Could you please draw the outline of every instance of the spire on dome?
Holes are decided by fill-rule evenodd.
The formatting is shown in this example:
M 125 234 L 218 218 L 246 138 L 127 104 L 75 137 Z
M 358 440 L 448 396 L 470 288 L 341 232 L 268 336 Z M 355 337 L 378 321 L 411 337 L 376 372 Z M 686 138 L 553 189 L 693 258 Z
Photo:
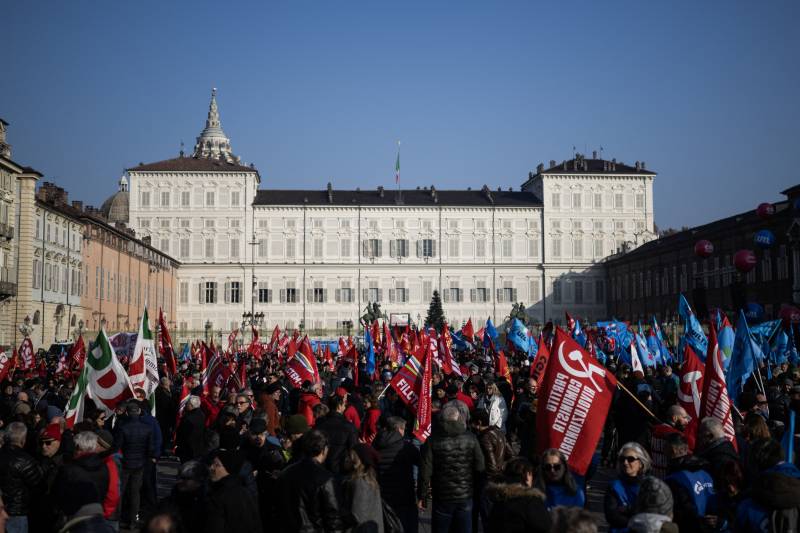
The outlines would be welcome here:
M 193 156 L 197 158 L 201 158 L 220 159 L 230 163 L 238 162 L 239 158 L 233 155 L 231 149 L 230 141 L 222 129 L 216 99 L 216 88 L 213 88 L 205 127 L 198 138 L 195 146 Z

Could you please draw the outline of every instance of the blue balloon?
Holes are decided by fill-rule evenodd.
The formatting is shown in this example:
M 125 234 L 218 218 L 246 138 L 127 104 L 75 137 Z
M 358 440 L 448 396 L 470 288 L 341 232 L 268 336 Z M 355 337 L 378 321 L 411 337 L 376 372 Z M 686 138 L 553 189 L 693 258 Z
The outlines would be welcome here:
M 759 247 L 763 249 L 769 248 L 775 244 L 776 239 L 774 234 L 769 230 L 764 229 L 757 232 L 754 236 L 754 243 Z
M 754 323 L 763 321 L 764 313 L 764 308 L 759 304 L 755 302 L 751 302 L 746 304 L 744 311 L 745 316 L 748 322 Z

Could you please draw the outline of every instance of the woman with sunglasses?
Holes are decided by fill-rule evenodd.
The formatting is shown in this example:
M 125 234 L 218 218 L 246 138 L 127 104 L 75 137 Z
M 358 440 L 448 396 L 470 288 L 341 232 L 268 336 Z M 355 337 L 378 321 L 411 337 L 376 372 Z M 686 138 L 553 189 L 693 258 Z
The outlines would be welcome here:
M 604 504 L 605 517 L 611 533 L 620 532 L 626 530 L 629 519 L 635 514 L 634 510 L 641 482 L 651 467 L 651 458 L 645 449 L 638 442 L 628 442 L 621 447 L 617 459 L 617 467 L 618 477 L 610 483 L 605 493 Z
M 584 507 L 586 502 L 584 490 L 577 484 L 575 479 L 568 469 L 565 456 L 557 449 L 552 448 L 545 451 L 542 455 L 536 479 L 535 486 L 547 495 L 545 503 L 548 510 L 551 510 L 558 506 L 579 507 Z

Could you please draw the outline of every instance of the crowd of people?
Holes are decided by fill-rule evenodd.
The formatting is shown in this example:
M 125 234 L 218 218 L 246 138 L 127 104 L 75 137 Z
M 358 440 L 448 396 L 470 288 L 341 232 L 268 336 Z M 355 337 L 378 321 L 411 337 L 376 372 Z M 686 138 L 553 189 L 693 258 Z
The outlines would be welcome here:
M 110 414 L 87 401 L 83 419 L 68 428 L 64 417 L 72 383 L 48 366 L 48 374 L 29 377 L 17 371 L 2 384 L 0 418 L 3 446 L 0 455 L 0 522 L 7 532 L 100 532 L 126 530 L 154 532 L 416 532 L 423 527 L 435 532 L 596 532 L 601 518 L 588 510 L 588 491 L 599 470 L 614 471 L 601 508 L 610 531 L 655 532 L 661 531 L 742 532 L 796 531 L 800 512 L 800 472 L 780 443 L 793 411 L 800 411 L 800 369 L 785 364 L 773 367 L 762 392 L 751 379 L 738 400 L 733 441 L 715 418 L 693 420 L 680 405 L 677 367 L 646 368 L 643 374 L 609 361 L 608 368 L 635 397 L 618 392 L 609 411 L 602 442 L 588 471 L 579 476 L 559 449 L 542 449 L 537 442 L 536 412 L 542 406 L 526 354 L 508 352 L 508 375 L 497 374 L 492 353 L 478 348 L 457 354 L 460 372 L 432 374 L 432 431 L 424 444 L 413 437 L 415 415 L 389 384 L 398 366 L 387 360 L 369 375 L 364 357 L 357 369 L 348 361 L 318 361 L 320 380 L 292 387 L 274 353 L 249 359 L 246 379 L 236 390 L 216 385 L 205 390 L 194 361 L 182 361 L 174 376 L 162 375 L 153 408 L 141 389 Z M 168 496 L 158 498 L 159 461 L 177 457 L 177 477 Z

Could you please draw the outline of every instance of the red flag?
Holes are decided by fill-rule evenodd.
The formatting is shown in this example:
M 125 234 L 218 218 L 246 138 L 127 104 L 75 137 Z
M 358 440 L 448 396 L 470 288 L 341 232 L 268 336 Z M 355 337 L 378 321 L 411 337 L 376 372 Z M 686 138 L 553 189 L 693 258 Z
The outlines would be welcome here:
M 13 359 L 8 357 L 4 351 L 0 351 L 0 382 L 4 381 L 8 376 L 13 365 Z
M 477 331 L 475 336 L 479 339 L 479 342 L 482 342 L 483 339 L 485 334 L 485 327 L 482 327 Z
M 18 355 L 22 364 L 21 364 L 19 368 L 24 371 L 33 369 L 35 366 L 35 360 L 32 342 L 29 337 L 25 337 L 20 346 Z
M 461 372 L 459 366 L 453 362 L 452 347 L 452 341 L 448 327 L 445 321 L 439 340 L 439 352 L 441 355 L 442 365 L 442 369 L 445 374 L 454 374 L 461 376 Z
M 174 376 L 177 370 L 177 363 L 171 339 L 163 313 L 163 309 L 159 308 L 159 317 L 158 321 L 159 325 L 158 348 L 158 351 L 164 359 L 167 371 L 170 376 Z
M 473 342 L 474 338 L 474 330 L 473 325 L 471 321 L 471 316 L 463 327 L 462 326 L 461 332 L 465 339 L 471 343 Z
M 326 343 L 323 354 L 323 360 L 328 363 L 330 369 L 332 369 L 334 365 L 332 354 L 330 349 L 330 345 Z
M 691 418 L 686 433 L 690 448 L 694 450 L 696 432 L 700 416 L 701 395 L 703 390 L 704 374 L 704 368 L 698 357 L 692 348 L 687 343 L 685 347 L 684 356 L 684 360 L 679 373 L 679 387 L 678 396 L 679 404 L 684 408 Z
M 232 330 L 228 337 L 228 341 L 227 350 L 230 354 L 231 353 L 235 350 L 232 349 L 235 347 L 236 339 L 238 335 L 239 331 L 237 327 L 236 329 Z
M 269 345 L 268 346 L 268 351 L 271 353 L 275 353 L 278 348 L 278 344 L 281 332 L 279 326 L 276 324 L 273 330 Z
M 86 347 L 81 335 L 80 335 L 70 348 L 68 355 L 68 366 L 75 368 L 81 368 L 86 357 Z
M 539 449 L 557 448 L 565 455 L 572 470 L 580 475 L 584 475 L 590 463 L 605 423 L 617 382 L 613 375 L 595 361 L 568 335 L 558 328 L 553 348 L 553 356 L 548 364 L 537 413 L 537 437 Z
M 421 363 L 412 355 L 409 355 L 404 366 L 397 372 L 390 382 L 390 386 L 397 392 L 399 397 L 413 410 L 416 410 L 420 392 L 422 373 Z
M 38 370 L 38 374 L 40 378 L 45 379 L 46 379 L 47 375 L 47 370 L 44 358 L 42 358 L 39 363 Z
M 432 377 L 432 354 L 429 350 L 425 356 L 422 367 L 422 375 L 419 393 L 419 397 L 413 434 L 420 442 L 424 443 L 430 435 L 431 430 L 432 410 L 431 399 Z
M 504 352 L 500 350 L 496 352 L 495 362 L 496 368 L 496 373 L 503 378 L 510 384 L 512 380 L 510 372 Z
M 380 327 L 376 319 L 372 324 L 372 328 L 371 334 L 374 347 L 377 350 L 379 350 L 381 343 L 381 334 Z
M 731 411 L 731 404 L 727 391 L 723 362 L 717 339 L 716 329 L 712 321 L 710 331 L 703 383 L 703 390 L 700 407 L 700 419 L 707 417 L 716 418 L 722 424 L 726 436 L 736 449 L 737 447 Z
M 299 351 L 306 357 L 310 366 L 312 370 L 313 378 L 314 383 L 318 383 L 320 379 L 316 357 L 313 352 L 309 339 L 306 335 L 300 345 Z
M 565 314 L 567 326 L 567 331 L 571 333 L 574 331 L 575 327 L 575 321 L 573 317 L 567 312 L 565 310 Z
M 256 359 L 261 361 L 262 355 L 262 346 L 259 341 L 259 337 L 258 332 L 254 326 L 252 329 L 253 337 L 250 344 L 247 349 L 247 353 Z
M 531 366 L 530 371 L 530 376 L 536 380 L 537 386 L 537 390 L 541 389 L 550 356 L 550 351 L 542 335 L 539 335 L 537 353 Z

